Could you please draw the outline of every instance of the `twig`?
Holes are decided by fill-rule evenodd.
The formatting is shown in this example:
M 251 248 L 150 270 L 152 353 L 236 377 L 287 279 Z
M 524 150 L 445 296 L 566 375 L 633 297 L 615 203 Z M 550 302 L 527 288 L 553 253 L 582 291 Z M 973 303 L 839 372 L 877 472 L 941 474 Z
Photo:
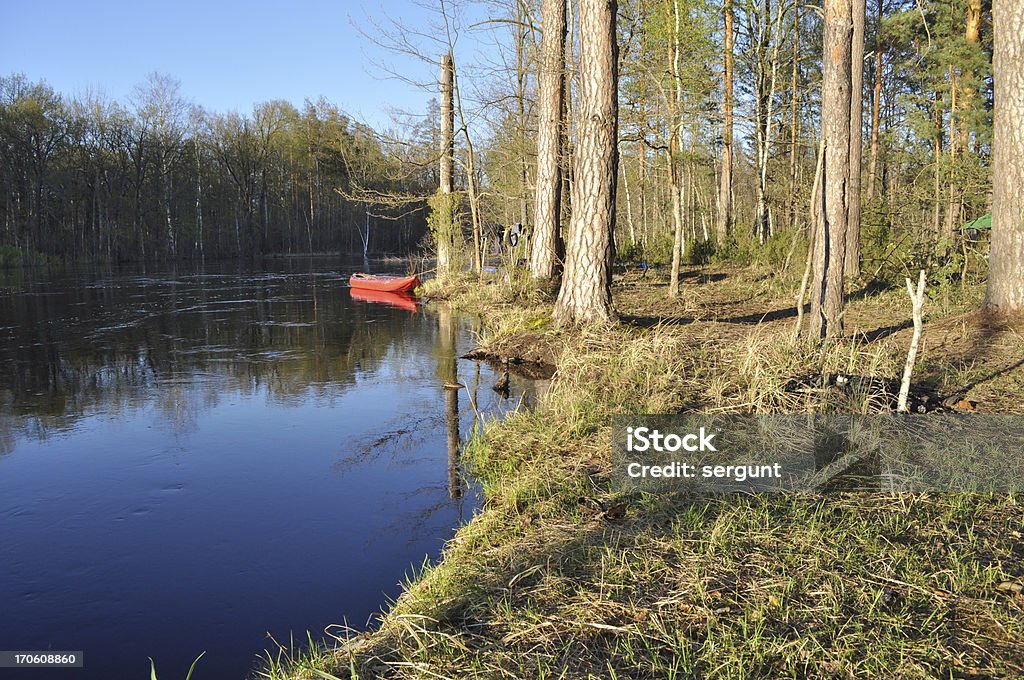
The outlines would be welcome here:
M 923 313 L 924 295 L 926 278 L 924 270 L 920 270 L 919 279 L 916 294 L 910 279 L 906 278 L 906 285 L 912 304 L 914 331 L 903 375 L 897 408 L 898 412 L 908 412 L 908 398 L 912 373 L 916 358 L 923 327 Z

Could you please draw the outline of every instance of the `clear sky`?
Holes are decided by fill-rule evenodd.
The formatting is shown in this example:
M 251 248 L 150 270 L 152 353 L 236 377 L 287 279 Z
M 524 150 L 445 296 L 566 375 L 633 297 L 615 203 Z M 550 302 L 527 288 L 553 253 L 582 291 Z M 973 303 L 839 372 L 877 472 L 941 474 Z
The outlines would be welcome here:
M 372 62 L 383 59 L 418 80 L 433 79 L 429 66 L 386 54 L 361 34 L 357 26 L 373 34 L 372 22 L 394 17 L 427 32 L 432 13 L 405 0 L 317 0 L 309 1 L 169 0 L 157 3 L 144 0 L 2 0 L 0 12 L 0 74 L 24 73 L 31 81 L 43 79 L 59 92 L 72 95 L 89 90 L 103 92 L 110 98 L 126 104 L 132 88 L 155 70 L 180 79 L 182 96 L 214 112 L 249 112 L 254 104 L 273 99 L 285 99 L 300 107 L 305 98 L 315 99 L 322 95 L 356 118 L 377 126 L 387 123 L 392 107 L 422 113 L 431 94 L 399 81 L 388 79 Z

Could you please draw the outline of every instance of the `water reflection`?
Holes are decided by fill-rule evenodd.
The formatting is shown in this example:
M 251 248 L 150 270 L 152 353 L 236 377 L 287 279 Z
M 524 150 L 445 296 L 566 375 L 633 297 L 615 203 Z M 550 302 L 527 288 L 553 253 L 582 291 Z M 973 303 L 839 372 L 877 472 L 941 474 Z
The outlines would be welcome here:
M 457 359 L 473 342 L 466 322 L 444 308 L 431 313 L 352 298 L 344 284 L 350 271 L 334 266 L 282 266 L 273 272 L 178 272 L 142 275 L 86 274 L 10 279 L 0 291 L 0 527 L 7 557 L 0 575 L 0 637 L 9 648 L 82 649 L 88 662 L 79 678 L 143 676 L 152 655 L 166 677 L 184 677 L 189 662 L 205 648 L 202 677 L 241 677 L 271 632 L 279 639 L 344 621 L 361 626 L 397 589 L 410 567 L 433 555 L 480 500 L 472 481 L 463 474 L 459 456 L 462 434 L 471 431 L 475 412 L 499 413 L 518 401 L 474 393 L 468 404 L 443 383 L 460 383 L 458 371 L 473 372 L 473 386 L 497 378 L 490 367 Z
M 368 305 L 344 305 L 341 275 L 193 275 L 164 279 L 145 277 L 108 278 L 89 284 L 72 278 L 27 284 L 27 289 L 0 297 L 0 338 L 0 401 L 15 420 L 5 425 L 30 437 L 72 428 L 78 419 L 97 410 L 121 412 L 153 401 L 175 432 L 186 433 L 197 409 L 216 406 L 218 395 L 229 391 L 250 394 L 265 388 L 274 400 L 286 405 L 311 394 L 328 400 L 354 384 L 361 371 L 373 371 L 389 354 L 401 360 L 407 340 L 423 330 L 403 316 L 383 313 Z

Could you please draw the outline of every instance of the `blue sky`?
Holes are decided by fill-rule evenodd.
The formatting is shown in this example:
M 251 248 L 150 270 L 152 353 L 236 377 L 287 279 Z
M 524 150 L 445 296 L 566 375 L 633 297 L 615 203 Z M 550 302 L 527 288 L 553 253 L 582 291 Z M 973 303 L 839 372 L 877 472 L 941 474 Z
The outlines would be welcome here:
M 431 12 L 406 0 L 318 0 L 307 2 L 183 0 L 160 3 L 117 1 L 5 0 L 0 15 L 0 74 L 23 73 L 31 80 L 43 79 L 61 94 L 77 94 L 89 89 L 105 93 L 110 98 L 126 104 L 132 88 L 156 70 L 179 79 L 183 96 L 213 111 L 250 111 L 254 103 L 281 98 L 300 106 L 305 98 L 324 96 L 355 117 L 375 125 L 387 124 L 389 107 L 422 113 L 431 94 L 397 80 L 382 80 L 386 75 L 372 63 L 383 59 L 418 80 L 433 78 L 430 68 L 413 60 L 393 57 L 362 36 L 357 26 L 372 33 L 372 20 L 385 21 L 390 15 L 430 33 Z

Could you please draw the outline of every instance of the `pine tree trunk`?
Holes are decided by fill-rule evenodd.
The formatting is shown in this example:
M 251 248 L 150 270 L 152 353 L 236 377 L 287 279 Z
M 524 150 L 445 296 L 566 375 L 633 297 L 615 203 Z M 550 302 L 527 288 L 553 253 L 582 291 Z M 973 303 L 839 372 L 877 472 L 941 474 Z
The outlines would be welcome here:
M 1024 118 L 1024 5 L 1017 0 L 993 0 L 994 49 L 994 121 L 992 239 L 989 263 L 989 279 L 985 301 L 985 308 L 1003 314 L 1019 314 L 1024 312 L 1024 127 L 1021 123 Z
M 789 160 L 790 166 L 789 189 L 790 207 L 789 212 L 791 226 L 796 229 L 798 225 L 797 196 L 797 150 L 798 128 L 798 87 L 799 65 L 800 35 L 800 25 L 801 17 L 799 0 L 794 3 L 793 49 L 792 58 L 791 93 L 790 156 Z
M 717 240 L 722 244 L 732 228 L 733 214 L 732 188 L 733 170 L 733 89 L 733 67 L 734 15 L 732 0 L 726 0 L 724 10 L 724 64 L 723 93 L 722 170 L 720 180 L 716 229 Z
M 824 171 L 822 185 L 822 216 L 817 222 L 814 256 L 814 280 L 811 302 L 811 332 L 823 338 L 834 338 L 841 334 L 844 301 L 843 282 L 849 199 L 851 115 L 852 51 L 853 21 L 851 0 L 824 0 L 824 46 L 822 96 L 822 129 L 826 141 Z
M 579 0 L 580 64 L 578 135 L 573 174 L 571 222 L 563 280 L 552 318 L 559 324 L 598 322 L 612 320 L 611 289 L 612 236 L 615 224 L 615 199 L 617 172 L 617 132 L 618 122 L 617 83 L 616 0 Z
M 949 168 L 946 219 L 943 234 L 943 250 L 951 248 L 954 243 L 955 227 L 959 220 L 959 202 L 955 179 L 959 137 L 957 125 L 958 111 L 958 78 L 951 63 L 947 68 L 947 72 L 950 84 L 951 103 L 949 118 Z
M 848 213 L 845 260 L 845 274 L 852 277 L 860 274 L 861 198 L 862 159 L 863 141 L 863 75 L 865 19 L 865 0 L 852 0 L 852 14 L 853 26 L 851 52 L 851 68 L 850 145 L 849 161 L 850 165 L 850 178 L 848 198 Z
M 883 67 L 882 54 L 882 30 L 883 0 L 878 0 L 876 9 L 877 17 L 875 48 L 875 64 L 874 83 L 872 99 L 872 111 L 870 159 L 868 185 L 868 200 L 873 199 L 875 195 L 879 150 L 880 103 L 881 99 Z
M 560 224 L 562 179 L 561 166 L 562 126 L 565 62 L 566 0 L 544 0 L 542 11 L 543 26 L 541 64 L 539 76 L 537 163 L 534 227 L 530 258 L 530 268 L 533 278 L 549 278 L 556 274 L 556 264 L 559 259 L 559 228 Z

